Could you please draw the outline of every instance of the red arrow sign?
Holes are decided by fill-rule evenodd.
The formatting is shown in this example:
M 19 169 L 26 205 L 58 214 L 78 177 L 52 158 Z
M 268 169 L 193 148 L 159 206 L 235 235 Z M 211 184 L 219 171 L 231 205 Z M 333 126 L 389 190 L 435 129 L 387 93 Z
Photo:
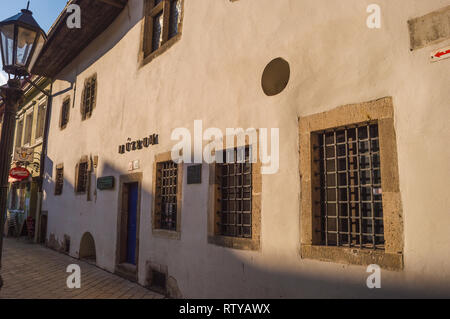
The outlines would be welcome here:
M 439 51 L 439 52 L 435 54 L 435 57 L 439 58 L 445 55 L 450 54 L 450 50 L 446 50 L 448 51 Z
M 441 48 L 431 53 L 431 62 L 437 62 L 445 59 L 449 59 L 450 57 L 450 47 L 444 47 L 446 48 Z
M 29 177 L 30 176 L 30 172 L 25 168 L 20 167 L 16 167 L 11 169 L 9 174 L 11 178 L 19 180 L 23 180 Z

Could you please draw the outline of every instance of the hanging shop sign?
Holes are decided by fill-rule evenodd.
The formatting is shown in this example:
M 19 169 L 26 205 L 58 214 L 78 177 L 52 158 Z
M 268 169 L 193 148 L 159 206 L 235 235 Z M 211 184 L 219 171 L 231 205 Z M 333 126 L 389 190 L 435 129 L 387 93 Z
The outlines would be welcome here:
M 115 180 L 114 176 L 109 176 L 105 177 L 102 177 L 97 179 L 97 188 L 100 190 L 107 190 L 114 189 L 115 181 Z
M 159 136 L 156 134 L 154 134 L 139 140 L 133 141 L 132 142 L 131 138 L 128 138 L 127 143 L 119 146 L 119 154 L 125 154 L 126 152 L 130 152 L 138 150 L 142 150 L 143 148 L 147 148 L 153 145 L 155 145 L 159 144 L 158 140 Z
M 13 160 L 17 162 L 25 162 L 32 163 L 33 161 L 34 150 L 32 148 L 20 147 L 16 147 L 14 151 L 14 155 Z
M 450 58 L 450 46 L 443 48 L 435 51 L 431 53 L 431 62 L 437 62 L 446 59 Z
M 21 167 L 15 167 L 10 170 L 9 176 L 14 179 L 16 179 L 21 181 L 29 177 L 30 176 L 30 172 L 25 168 Z

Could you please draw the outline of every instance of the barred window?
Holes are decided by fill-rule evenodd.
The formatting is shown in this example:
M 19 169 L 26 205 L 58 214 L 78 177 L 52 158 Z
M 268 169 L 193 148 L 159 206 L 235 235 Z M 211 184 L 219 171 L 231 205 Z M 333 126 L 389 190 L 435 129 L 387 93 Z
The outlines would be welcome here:
M 180 33 L 180 29 L 182 14 L 182 0 L 146 0 L 146 23 L 144 41 L 144 56 L 146 57 L 157 51 L 166 43 Z
M 16 147 L 18 147 L 22 146 L 22 136 L 23 132 L 24 120 L 22 119 L 18 122 L 17 126 L 16 135 L 16 143 L 15 141 Z
M 77 170 L 76 168 L 77 173 L 76 186 L 76 193 L 81 194 L 83 194 L 87 192 L 88 172 L 88 161 L 86 160 L 82 160 L 77 165 Z
M 46 114 L 47 104 L 46 103 L 42 103 L 44 104 L 39 105 L 38 110 L 37 120 L 36 133 L 36 139 L 40 138 L 43 136 L 44 132 L 45 118 Z
M 95 107 L 96 102 L 97 82 L 97 77 L 98 76 L 94 75 L 92 77 L 88 78 L 85 82 L 84 88 L 82 96 L 82 103 L 81 107 L 82 119 L 83 120 L 90 118 L 92 114 L 92 112 Z
M 315 212 L 320 218 L 320 233 L 321 244 L 325 246 L 351 247 L 383 250 L 385 241 L 384 234 L 381 177 L 379 136 L 377 123 L 350 126 L 313 133 L 313 146 L 320 158 L 314 158 L 319 171 L 315 178 L 321 178 L 316 185 L 315 191 L 321 193 L 315 198 L 320 198 L 320 205 L 315 206 L 321 209 Z
M 26 116 L 25 132 L 24 141 L 25 146 L 27 144 L 31 144 L 32 133 L 33 115 L 33 111 Z
M 61 110 L 60 123 L 60 128 L 63 129 L 66 127 L 69 121 L 70 109 L 70 98 L 66 98 L 63 103 Z
M 63 191 L 64 179 L 64 169 L 62 165 L 58 165 L 56 169 L 55 191 L 55 195 L 61 195 Z
M 220 180 L 220 201 L 221 203 L 219 215 L 219 227 L 220 235 L 224 236 L 246 238 L 252 238 L 252 164 L 250 160 L 250 147 L 226 150 L 224 153 L 224 159 L 222 164 L 217 164 L 217 168 L 216 173 L 221 175 L 217 178 Z
M 157 203 L 155 211 L 155 228 L 160 229 L 173 231 L 177 231 L 177 212 L 178 190 L 178 165 L 172 161 L 163 162 L 157 163 L 156 171 L 156 201 Z

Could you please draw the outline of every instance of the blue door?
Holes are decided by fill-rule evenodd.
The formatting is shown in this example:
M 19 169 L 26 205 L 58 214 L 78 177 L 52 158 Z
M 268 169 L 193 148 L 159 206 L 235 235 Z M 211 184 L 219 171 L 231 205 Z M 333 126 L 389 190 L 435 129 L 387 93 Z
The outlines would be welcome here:
M 137 221 L 138 199 L 138 183 L 129 183 L 128 186 L 128 211 L 127 234 L 127 263 L 135 265 L 136 263 L 136 252 L 137 230 Z

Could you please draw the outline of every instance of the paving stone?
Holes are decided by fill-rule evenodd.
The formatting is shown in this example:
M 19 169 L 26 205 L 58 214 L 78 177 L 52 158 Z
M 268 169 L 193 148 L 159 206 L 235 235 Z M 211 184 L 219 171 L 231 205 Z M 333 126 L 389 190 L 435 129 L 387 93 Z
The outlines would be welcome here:
M 2 266 L 2 275 L 4 282 L 4 286 L 0 291 L 0 299 L 107 299 L 126 299 L 130 298 L 137 299 L 159 299 L 164 297 L 141 286 L 96 267 L 96 266 L 49 249 L 39 245 L 31 244 L 25 241 L 5 237 L 4 242 Z M 81 289 L 69 289 L 66 284 L 67 276 L 66 269 L 69 264 L 78 264 L 81 269 Z

